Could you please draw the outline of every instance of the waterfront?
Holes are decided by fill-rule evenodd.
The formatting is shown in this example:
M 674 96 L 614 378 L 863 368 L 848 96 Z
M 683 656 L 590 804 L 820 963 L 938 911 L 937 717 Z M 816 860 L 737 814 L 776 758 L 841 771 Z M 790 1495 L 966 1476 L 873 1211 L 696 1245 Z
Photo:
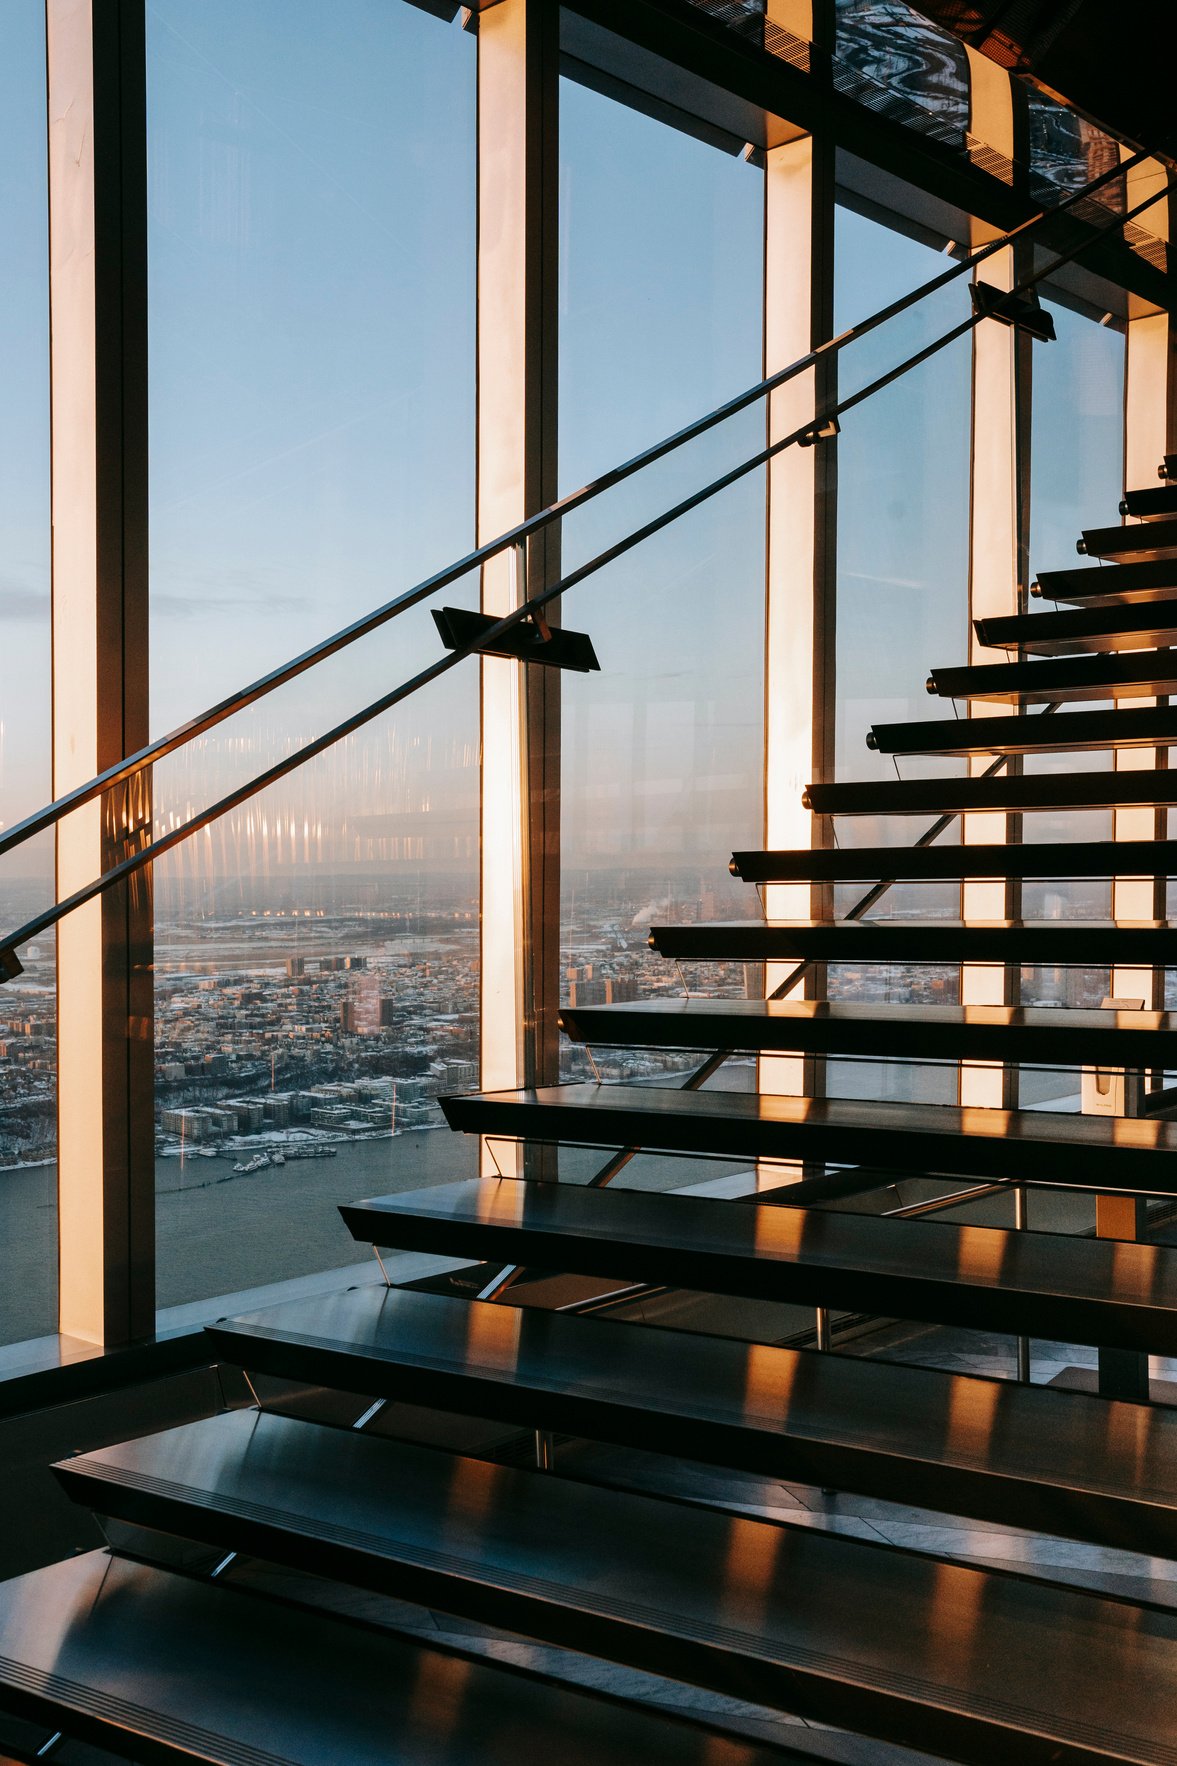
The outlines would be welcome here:
M 476 1174 L 477 1143 L 442 1129 L 342 1144 L 335 1159 L 295 1161 L 240 1176 L 233 1175 L 233 1159 L 157 1160 L 158 1305 L 162 1308 L 353 1263 L 365 1255 L 342 1226 L 337 1205 L 365 1196 L 432 1185 Z M 0 1342 L 14 1342 L 56 1331 L 56 1164 L 0 1170 L 0 1234 L 6 1249 L 8 1278 L 0 1295 Z
M 440 1129 L 341 1143 L 334 1159 L 296 1160 L 237 1176 L 232 1155 L 213 1160 L 162 1158 L 156 1160 L 156 1220 L 158 1240 L 158 1305 L 162 1309 L 353 1264 L 366 1256 L 342 1226 L 337 1205 L 364 1197 L 431 1186 L 477 1175 L 477 1140 Z M 0 1169 L 0 1233 L 8 1250 L 9 1281 L 0 1293 L 0 1345 L 56 1331 L 56 1164 Z M 722 1162 L 644 1154 L 627 1166 L 622 1185 L 658 1188 L 700 1181 L 736 1168 Z M 561 1149 L 560 1176 L 572 1181 L 586 1179 L 608 1156 L 599 1149 Z M 723 1084 L 744 1090 L 751 1076 L 745 1065 L 734 1063 Z

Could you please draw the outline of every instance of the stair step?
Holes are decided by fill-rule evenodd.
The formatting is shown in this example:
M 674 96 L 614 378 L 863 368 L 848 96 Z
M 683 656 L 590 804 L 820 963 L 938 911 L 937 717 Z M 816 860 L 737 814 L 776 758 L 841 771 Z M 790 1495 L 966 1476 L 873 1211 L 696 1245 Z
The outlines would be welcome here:
M 548 1684 L 538 1675 L 480 1661 L 440 1644 L 425 1646 L 368 1626 L 94 1551 L 0 1584 L 0 1705 L 133 1760 L 179 1766 L 211 1761 L 220 1766 L 375 1766 L 428 1761 L 431 1766 L 480 1766 L 528 1757 L 595 1766 L 606 1760 L 632 1766 L 709 1766 L 721 1756 L 743 1766 L 770 1766 L 780 1752 L 709 1734 L 706 1727 L 636 1709 L 632 1703 Z
M 636 1667 L 893 1740 L 950 1749 L 955 1758 L 988 1762 L 1016 1745 L 1021 1759 L 1151 1758 L 1177 1700 L 1177 1616 L 1026 1578 L 937 1560 L 869 1542 L 694 1507 L 686 1520 L 681 1505 L 266 1416 L 229 1415 L 93 1455 L 60 1468 L 77 1495 L 126 1520 L 175 1530 L 462 1614 Z M 1004 1394 L 980 1402 L 965 1426 L 990 1435 Z M 561 1758 L 585 1759 L 586 1738 L 579 1734 L 558 1747 Z M 966 1651 L 944 1611 L 971 1615 Z M 1027 1640 L 1056 1640 L 1049 1674 Z M 1063 1511 L 1087 1495 L 1069 1482 L 1054 1495 Z M 1037 1393 L 1042 1421 L 1054 1421 L 1059 1394 Z M 1043 1499 L 1038 1465 L 1023 1480 L 1032 1503 Z M 683 1729 L 685 1759 L 700 1759 L 702 1739 Z M 480 1709 L 463 1684 L 463 1705 L 475 1729 Z M 546 1758 L 538 1735 L 527 1734 L 527 1758 Z M 636 1759 L 633 1740 L 622 1754 L 601 1753 L 599 1760 Z
M 1177 1194 L 1177 1168 L 1170 1172 L 1170 1157 L 1177 1152 L 1177 1122 L 851 1099 L 814 1099 L 766 1094 L 581 1083 L 531 1090 L 466 1094 L 440 1100 L 450 1127 L 464 1133 L 719 1155 L 732 1159 L 836 1162 L 900 1172 L 933 1172 L 952 1176 L 1090 1189 L 1103 1193 Z M 804 1206 L 812 1199 L 809 1181 L 772 1191 L 771 1206 Z M 1114 1260 L 1123 1247 L 1101 1249 L 1098 1257 Z
M 1135 771 L 1110 769 L 1090 772 L 1006 776 L 867 781 L 807 786 L 802 803 L 817 815 L 937 815 L 987 811 L 1036 812 L 1134 807 L 1162 807 L 1177 804 L 1177 770 L 1154 769 Z M 1065 845 L 1058 854 L 1058 864 L 1069 867 L 1071 848 Z M 1117 864 L 1116 874 L 1128 874 Z
M 910 846 L 868 846 L 849 848 L 743 850 L 733 853 L 729 866 L 733 875 L 750 884 L 809 881 L 875 882 L 879 880 L 950 881 L 964 877 L 1037 878 L 1105 878 L 1115 875 L 1177 875 L 1177 841 L 1134 841 Z
M 1100 965 L 1177 966 L 1177 928 L 1164 921 L 1119 922 L 999 921 L 966 923 L 948 920 L 897 919 L 848 921 L 742 921 L 652 927 L 648 944 L 669 961 L 818 962 L 863 964 L 999 962 L 1090 967 Z
M 1177 516 L 1177 484 L 1165 483 L 1157 486 L 1127 491 L 1119 504 L 1119 512 L 1123 517 L 1151 519 L 1160 516 Z
M 1145 650 L 1044 658 L 1025 662 L 999 662 L 935 669 L 928 679 L 928 692 L 943 698 L 1011 702 L 1026 704 L 1162 696 L 1177 692 L 1177 652 Z
M 929 1060 L 967 1059 L 1163 1069 L 1177 1067 L 1177 1013 L 995 1006 L 893 1005 L 850 1001 L 758 1000 L 689 998 L 560 1009 L 559 1024 L 574 1043 L 701 1050 L 806 1052 Z
M 926 754 L 947 755 L 1041 753 L 1177 745 L 1177 707 L 1125 707 L 1112 710 L 1066 712 L 1053 716 L 1001 716 L 954 719 L 929 719 L 873 726 L 867 737 L 867 747 L 879 753 L 898 755 Z
M 1031 586 L 1031 596 L 1059 602 L 1071 602 L 1085 606 L 1107 606 L 1167 600 L 1177 596 L 1177 566 L 1170 560 L 1118 564 L 1114 569 L 1099 570 L 1081 567 L 1061 571 L 1041 572 Z
M 495 1177 L 467 1180 L 340 1206 L 342 1218 L 356 1240 L 364 1244 L 663 1285 L 747 1299 L 840 1308 L 1069 1341 L 1100 1341 L 1111 1328 L 1120 1347 L 1171 1347 L 1177 1334 L 1177 1253 L 1131 1245 L 1131 1275 L 1121 1282 L 1121 1245 L 1049 1235 L 735 1203 L 726 1199 Z
M 1177 552 L 1177 518 L 1084 530 L 1076 549 L 1083 555 L 1111 561 L 1121 560 L 1148 561 L 1172 558 Z
M 404 1396 L 427 1404 L 651 1452 L 937 1508 L 1143 1550 L 1154 1540 L 1173 1554 L 1175 1415 L 1167 1408 L 1141 1408 L 1088 1395 L 927 1369 L 476 1301 L 367 1287 L 320 1302 L 302 1301 L 209 1328 L 219 1351 L 233 1366 L 302 1378 L 311 1367 L 324 1383 L 366 1394 Z M 906 1230 L 918 1240 L 928 1228 L 909 1222 Z M 749 1211 L 731 1203 L 715 1203 L 744 1218 Z
M 1005 616 L 973 621 L 978 642 L 987 647 L 1025 650 L 1037 655 L 1061 655 L 1110 652 L 1177 645 L 1177 600 L 1170 606 L 1159 607 L 1155 602 L 1138 602 L 1123 606 L 1083 606 L 1052 612 Z

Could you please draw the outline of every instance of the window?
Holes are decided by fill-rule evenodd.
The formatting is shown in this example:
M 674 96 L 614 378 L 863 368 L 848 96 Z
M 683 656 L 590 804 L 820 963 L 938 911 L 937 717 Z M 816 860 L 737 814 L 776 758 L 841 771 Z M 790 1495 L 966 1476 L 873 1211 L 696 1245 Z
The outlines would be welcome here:
M 466 33 L 398 0 L 152 0 L 148 37 L 150 202 L 152 722 L 161 731 L 399 592 L 473 543 L 476 42 Z M 164 1309 L 357 1260 L 333 1202 L 454 1177 L 471 1150 L 442 1134 L 434 1095 L 474 1084 L 477 1058 L 478 694 L 472 669 L 459 670 L 208 829 L 156 868 L 158 1300 Z M 427 609 L 417 610 L 155 769 L 156 822 L 183 818 L 413 673 L 439 646 Z
M 46 136 L 44 7 L 39 0 L 13 0 L 0 11 L 0 304 L 5 319 L 0 329 L 0 649 L 4 659 L 0 697 L 0 827 L 12 826 L 51 796 L 50 516 Z M 54 941 L 51 933 L 21 950 L 25 974 L 0 988 L 0 1234 L 4 1246 L 5 1278 L 0 1294 L 0 1343 L 52 1333 L 57 1327 L 55 997 Z M 12 931 L 53 898 L 53 842 L 39 837 L 0 862 L 0 930 Z

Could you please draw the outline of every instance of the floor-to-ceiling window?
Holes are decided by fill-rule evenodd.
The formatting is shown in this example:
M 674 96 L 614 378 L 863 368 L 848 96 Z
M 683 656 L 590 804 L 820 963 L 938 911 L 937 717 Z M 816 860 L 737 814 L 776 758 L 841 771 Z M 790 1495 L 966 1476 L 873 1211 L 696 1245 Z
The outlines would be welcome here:
M 44 5 L 38 0 L 10 0 L 0 11 L 0 502 L 0 830 L 14 825 L 51 795 L 51 680 L 47 199 Z M 0 1287 L 0 1343 L 53 1332 L 57 1315 L 55 1009 L 54 939 L 51 933 L 21 948 L 24 974 L 0 987 L 0 1240 L 4 1248 L 4 1280 Z M 0 862 L 0 934 L 7 933 L 44 907 L 54 888 L 52 837 L 39 837 Z
M 966 335 L 847 413 L 838 443 L 836 767 L 839 780 L 910 777 L 963 770 L 964 761 L 939 759 L 894 761 L 867 748 L 871 724 L 953 717 L 952 704 L 929 697 L 925 685 L 930 668 L 962 662 L 967 653 L 971 351 Z M 835 330 L 842 330 L 927 281 L 945 266 L 941 254 L 889 226 L 840 205 L 835 236 Z M 969 312 L 963 277 L 844 351 L 839 363 L 840 397 L 851 395 L 948 330 Z M 911 964 L 858 969 L 842 964 L 830 970 L 831 996 L 951 1004 L 956 997 L 957 971 L 947 967 Z M 849 1095 L 906 1095 L 947 1100 L 956 1086 L 952 1068 L 883 1067 L 842 1061 L 829 1063 L 829 1090 Z M 871 916 L 957 914 L 958 892 L 948 885 L 894 887 Z M 841 844 L 910 844 L 924 824 L 904 817 L 843 818 L 836 831 Z M 839 912 L 850 907 L 862 887 L 838 890 Z
M 693 966 L 686 980 L 645 948 L 652 921 L 756 915 L 756 903 L 726 870 L 732 847 L 761 841 L 763 781 L 764 476 L 758 470 L 601 572 L 565 598 L 564 623 L 591 631 L 603 672 L 566 678 L 563 690 L 562 935 L 563 997 L 572 1004 L 682 992 L 744 991 L 741 965 Z M 760 378 L 762 354 L 763 176 L 752 164 L 566 79 L 561 86 L 560 483 L 574 487 L 710 410 Z M 564 565 L 571 568 L 763 446 L 764 412 L 758 405 L 564 524 Z M 597 1050 L 602 1073 L 633 1079 L 681 1069 L 689 1056 Z M 565 1048 L 565 1071 L 588 1074 L 582 1050 Z
M 152 729 L 161 732 L 399 592 L 469 547 L 473 538 L 476 38 L 402 0 L 152 0 L 148 12 L 151 412 Z M 156 1076 L 158 1299 L 163 1308 L 356 1261 L 333 1202 L 452 1177 L 464 1170 L 472 1149 L 442 1134 L 435 1096 L 476 1082 L 478 970 L 478 692 L 469 666 L 420 693 L 156 864 Z M 161 827 L 198 809 L 407 677 L 441 651 L 427 608 L 417 609 L 155 769 L 155 811 Z M 470 605 L 476 582 L 452 592 Z
M 1116 525 L 1123 485 L 1125 337 L 1122 326 L 1047 298 L 1043 303 L 1053 318 L 1057 340 L 1036 346 L 1033 353 L 1030 552 L 1031 572 L 1074 569 L 1085 565 L 1075 546 L 1084 528 Z M 1105 879 L 1030 882 L 1023 888 L 1023 911 L 1028 918 L 1090 918 L 1111 914 L 1111 884 Z M 1098 1006 L 1109 990 L 1107 969 L 1035 969 L 1022 973 L 1022 997 L 1026 1003 Z M 1027 815 L 1023 821 L 1023 839 L 1053 842 L 1112 838 L 1113 816 L 1110 810 Z M 1113 764 L 1107 751 L 1025 757 L 1027 774 L 1102 770 Z M 1025 1075 L 1026 1099 L 1078 1093 L 1074 1075 Z M 1080 709 L 1098 709 L 1088 701 Z

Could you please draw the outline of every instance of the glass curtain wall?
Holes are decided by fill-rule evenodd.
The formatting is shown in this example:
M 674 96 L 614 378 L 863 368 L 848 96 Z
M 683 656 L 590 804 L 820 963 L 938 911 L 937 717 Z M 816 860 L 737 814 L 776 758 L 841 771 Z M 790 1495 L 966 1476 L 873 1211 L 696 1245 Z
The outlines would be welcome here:
M 692 992 L 742 994 L 748 981 L 742 965 L 692 966 L 685 978 L 646 948 L 648 928 L 657 921 L 758 916 L 758 902 L 727 873 L 732 848 L 761 841 L 763 782 L 764 477 L 758 471 L 610 566 L 565 598 L 564 624 L 591 632 L 603 672 L 563 680 L 562 929 L 563 999 L 581 1004 Z M 570 490 L 760 379 L 762 356 L 763 179 L 752 165 L 565 79 L 561 85 L 560 485 Z M 573 567 L 763 446 L 764 412 L 756 407 L 564 524 L 564 567 Z M 691 1064 L 688 1055 L 595 1050 L 602 1076 L 652 1079 Z M 573 1078 L 590 1075 L 583 1050 L 564 1047 L 565 1073 Z M 751 1083 L 751 1065 L 726 1068 L 723 1083 Z
M 1083 528 L 1116 525 L 1122 492 L 1125 335 L 1118 323 L 1103 324 L 1054 300 L 1044 299 L 1056 327 L 1056 342 L 1034 346 L 1033 357 L 1030 554 L 1031 572 L 1083 567 L 1075 545 Z M 1088 918 L 1111 915 L 1111 884 L 1105 880 L 1054 881 L 1023 886 L 1023 910 L 1027 918 Z M 1109 990 L 1107 969 L 1032 969 L 1022 973 L 1023 1003 L 1098 1006 Z M 1113 813 L 1099 810 L 1058 815 L 1028 815 L 1023 819 L 1024 840 L 1058 842 L 1112 838 Z M 1111 752 L 1026 756 L 1026 773 L 1094 771 L 1113 765 Z M 1026 1075 L 1024 1086 L 1031 1096 L 1078 1091 L 1074 1076 Z
M 476 40 L 400 0 L 153 0 L 148 16 L 151 406 L 152 724 L 161 732 L 411 585 L 473 544 Z M 437 1094 L 476 1085 L 478 1049 L 478 691 L 470 664 L 343 742 L 156 865 L 157 1301 L 165 1309 L 358 1261 L 334 1202 L 461 1176 L 474 1150 L 438 1128 Z M 156 826 L 185 817 L 406 678 L 441 651 L 428 611 L 418 609 L 155 769 Z
M 866 748 L 867 732 L 873 723 L 953 717 L 952 704 L 929 697 L 925 684 L 930 668 L 963 662 L 967 652 L 971 348 L 965 336 L 848 414 L 838 441 L 836 769 L 839 780 L 895 778 L 894 762 Z M 944 266 L 943 255 L 876 220 L 839 206 L 835 234 L 835 331 L 839 331 L 930 278 Z M 969 310 L 963 277 L 847 350 L 840 360 L 840 396 L 847 396 L 956 324 Z M 901 965 L 863 970 L 839 964 L 829 970 L 829 996 L 950 1004 L 958 997 L 958 970 L 947 966 Z M 826 1085 L 834 1095 L 882 1095 L 946 1101 L 956 1093 L 953 1068 L 883 1067 L 839 1060 L 828 1064 Z M 940 914 L 954 918 L 959 911 L 958 891 L 947 885 L 893 887 L 870 917 Z M 842 845 L 909 844 L 923 828 L 909 818 L 861 817 L 840 822 L 836 832 Z M 904 777 L 963 771 L 963 760 L 903 761 Z M 863 890 L 838 890 L 837 911 L 843 914 Z
M 0 707 L 0 829 L 12 826 L 51 797 L 51 729 L 50 508 L 45 29 L 43 0 L 9 0 L 0 11 L 0 383 Z M 22 949 L 23 974 L 0 988 L 0 1226 L 5 1278 L 0 1287 L 0 1344 L 53 1333 L 57 1327 L 56 1148 L 56 995 L 53 935 Z M 8 932 L 44 906 L 53 886 L 53 843 L 45 837 L 22 847 L 0 865 L 0 931 Z

